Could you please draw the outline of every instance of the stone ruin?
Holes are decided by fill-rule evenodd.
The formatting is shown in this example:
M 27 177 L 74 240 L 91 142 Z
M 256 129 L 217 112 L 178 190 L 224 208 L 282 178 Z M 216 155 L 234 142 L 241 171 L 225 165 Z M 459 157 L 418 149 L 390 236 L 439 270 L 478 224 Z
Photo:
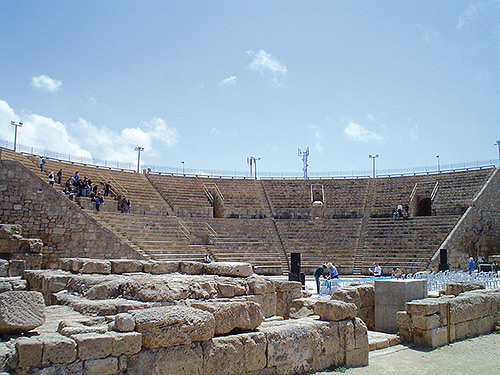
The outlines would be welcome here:
M 298 374 L 338 366 L 356 367 L 368 365 L 368 346 L 367 327 L 358 316 L 357 304 L 324 298 L 311 298 L 299 282 L 279 281 L 253 274 L 250 264 L 216 262 L 209 264 L 194 262 L 119 260 L 104 260 L 81 258 L 61 259 L 61 269 L 24 270 L 25 290 L 10 290 L 0 294 L 0 331 L 5 339 L 0 344 L 0 368 L 12 373 L 27 374 L 181 374 Z M 308 299 L 313 313 L 294 319 L 294 307 L 300 299 Z M 53 330 L 46 328 L 52 309 L 67 308 Z

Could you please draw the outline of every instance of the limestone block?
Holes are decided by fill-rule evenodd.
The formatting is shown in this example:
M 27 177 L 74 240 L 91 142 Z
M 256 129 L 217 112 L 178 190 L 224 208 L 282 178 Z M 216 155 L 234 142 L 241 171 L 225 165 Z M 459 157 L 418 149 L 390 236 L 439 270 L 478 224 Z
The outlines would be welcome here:
M 248 301 L 207 301 L 203 302 L 192 302 L 190 306 L 210 312 L 214 316 L 215 322 L 215 335 L 224 335 L 234 330 L 243 331 L 252 330 L 258 327 L 263 320 L 263 318 L 260 307 L 257 303 Z
M 13 289 L 13 287 L 11 283 L 6 281 L 1 281 L 0 284 L 0 293 L 2 293 L 8 291 L 12 291 Z
M 144 267 L 143 262 L 139 260 L 127 259 L 110 259 L 111 267 L 111 273 L 116 274 L 128 273 L 139 272 L 144 272 Z
M 251 294 L 246 296 L 234 297 L 246 301 L 251 301 L 257 303 L 260 307 L 263 317 L 267 318 L 271 317 L 275 315 L 276 307 L 276 293 L 267 293 L 263 295 L 255 295 Z
M 445 325 L 442 323 L 441 316 L 437 314 L 433 314 L 431 315 L 424 316 L 420 315 L 412 315 L 411 318 L 412 324 L 416 329 L 425 330 L 429 330 L 437 328 L 442 327 Z
M 278 281 L 275 283 L 276 287 L 276 315 L 278 315 L 286 318 L 289 317 L 290 305 L 293 300 L 302 297 L 302 286 L 300 282 Z
M 348 351 L 346 351 L 345 356 L 345 366 L 350 368 L 368 366 L 369 362 L 369 349 L 367 348 L 359 348 L 361 349 L 356 349 Z
M 175 375 L 180 374 L 200 375 L 207 374 L 203 372 L 203 351 L 200 343 L 194 343 L 187 345 L 179 345 L 171 347 L 146 350 L 142 350 L 137 354 L 129 357 L 127 370 L 129 374 L 143 375 L 150 374 Z
M 252 294 L 261 295 L 269 293 L 275 293 L 276 289 L 274 281 L 266 277 L 257 275 L 252 275 L 246 279 L 249 289 L 249 293 Z
M 118 371 L 124 372 L 127 368 L 128 364 L 127 357 L 126 355 L 122 355 L 118 357 Z
M 45 306 L 42 294 L 36 291 L 10 291 L 0 294 L 0 333 L 25 332 L 40 326 L 45 322 Z
M 67 337 L 71 337 L 74 335 L 84 333 L 99 333 L 103 334 L 109 332 L 106 326 L 99 325 L 95 325 L 89 326 L 81 324 L 68 326 L 64 326 L 59 323 L 58 333 Z
M 70 272 L 73 271 L 73 258 L 61 258 L 60 261 L 60 266 L 61 270 L 70 271 Z
M 148 262 L 144 262 L 144 272 L 154 274 L 170 274 L 180 272 L 180 263 L 177 261 L 152 261 Z M 134 272 L 139 272 L 138 270 Z
M 249 277 L 253 272 L 251 265 L 249 263 L 237 262 L 213 262 L 205 265 L 205 273 L 222 276 L 237 277 Z
M 494 315 L 480 318 L 469 321 L 460 322 L 453 325 L 453 332 L 450 336 L 450 341 L 458 341 L 477 336 L 483 334 L 491 333 L 494 329 L 496 321 L 496 317 Z
M 130 332 L 134 330 L 135 328 L 135 320 L 133 316 L 131 314 L 127 313 L 120 313 L 115 316 L 114 323 L 114 330 L 121 332 Z
M 263 324 L 259 327 L 259 331 L 266 334 L 268 344 L 267 349 L 267 367 L 276 368 L 276 373 L 300 373 L 308 371 L 311 367 L 310 364 L 322 349 L 322 343 L 318 328 L 319 324 L 313 320 L 307 319 L 295 319 L 278 322 L 267 323 Z
M 335 321 L 339 321 L 347 319 L 353 319 L 356 317 L 357 311 L 356 305 L 353 303 L 347 303 L 342 301 L 336 300 L 320 300 L 315 303 L 314 308 L 314 313 L 319 315 L 322 320 Z
M 468 291 L 481 289 L 485 289 L 485 287 L 482 283 L 478 282 L 474 282 L 468 281 L 470 282 L 448 282 L 446 285 L 446 289 L 445 294 L 448 295 L 454 295 L 456 296 L 464 292 Z
M 349 286 L 349 287 L 345 287 L 340 289 L 335 290 L 331 295 L 331 299 L 334 300 L 339 300 L 348 303 L 353 303 L 357 306 L 361 307 L 361 302 L 360 295 L 356 286 Z
M 281 280 L 277 280 L 273 283 L 275 284 L 276 291 L 283 292 L 291 292 L 295 293 L 297 299 L 300 297 L 300 290 L 302 289 L 302 285 L 300 282 L 292 281 Z
M 361 284 L 363 285 L 358 285 L 356 288 L 358 292 L 360 299 L 360 305 L 357 307 L 363 307 L 374 306 L 375 302 L 374 303 L 375 293 L 375 288 L 373 284 Z
M 410 313 L 409 315 L 406 311 L 398 311 L 396 315 L 396 320 L 400 328 L 407 329 L 411 328 L 412 326 L 412 322 Z
M 0 369 L 3 369 L 6 364 L 9 357 L 11 357 L 12 353 L 11 352 L 11 348 L 6 345 L 6 343 L 2 342 L 0 342 Z
M 9 263 L 8 261 L 4 259 L 0 259 L 0 277 L 4 277 L 8 276 L 8 267 Z
M 24 271 L 26 268 L 26 261 L 24 260 L 14 260 L 14 259 L 9 261 L 8 277 L 9 275 L 10 277 L 17 276 L 22 276 Z
M 110 261 L 106 260 L 96 259 L 83 259 L 81 265 L 80 272 L 84 274 L 111 274 L 111 265 Z
M 216 280 L 217 284 L 218 296 L 221 298 L 230 298 L 236 296 L 241 296 L 247 294 L 247 284 L 244 279 L 239 278 L 219 277 Z
M 253 371 L 259 371 L 265 368 L 266 364 L 266 351 L 267 343 L 265 333 L 259 332 L 217 337 L 202 343 L 204 359 L 203 364 L 203 370 L 205 374 L 243 374 Z
M 76 358 L 77 350 L 75 341 L 58 333 L 42 333 L 39 338 L 43 345 L 42 365 L 59 364 L 72 363 Z
M 413 340 L 416 345 L 430 348 L 434 348 L 449 344 L 448 343 L 448 338 L 447 327 L 441 327 L 428 330 L 419 330 L 417 329 L 413 331 Z
M 450 310 L 450 323 L 454 324 L 468 321 L 481 318 L 489 315 L 493 313 L 490 299 L 484 294 L 476 293 L 472 294 L 462 294 L 454 298 L 449 300 Z
M 427 298 L 418 300 L 411 301 L 406 303 L 406 310 L 409 314 L 428 315 L 437 314 L 440 310 L 440 302 L 441 302 L 439 298 Z
M 367 327 L 363 321 L 359 318 L 355 318 L 353 322 L 354 326 L 354 330 L 355 348 L 357 349 L 361 349 L 368 348 L 369 343 L 368 342 L 368 331 Z
M 180 261 L 179 264 L 180 272 L 185 274 L 194 275 L 201 275 L 206 273 L 205 268 L 205 263 L 198 262 L 184 261 Z
M 78 348 L 78 358 L 82 360 L 96 359 L 105 358 L 111 355 L 112 349 L 113 337 L 111 334 L 89 333 L 82 333 L 71 336 L 76 341 Z
M 111 355 L 117 357 L 121 355 L 125 355 L 129 356 L 137 353 L 141 350 L 142 344 L 142 335 L 137 332 L 110 332 L 110 334 L 113 338 L 112 345 L 112 351 Z
M 18 357 L 18 362 L 17 366 L 21 368 L 30 367 L 36 367 L 41 366 L 42 361 L 43 345 L 36 335 L 35 337 L 23 337 L 15 341 L 15 345 Z
M 13 224 L 0 224 L 0 239 L 10 239 L 15 235 L 22 236 L 22 229 L 21 225 Z
M 369 330 L 375 330 L 375 313 L 374 306 L 368 306 L 364 307 L 358 308 L 357 312 L 357 316 L 364 321 Z
M 136 331 L 143 335 L 143 347 L 147 349 L 166 347 L 177 345 L 189 344 L 194 341 L 205 341 L 210 339 L 214 336 L 215 328 L 215 320 L 213 315 L 208 312 L 193 308 L 181 306 L 166 306 L 134 311 L 132 313 L 136 322 Z
M 84 363 L 84 367 L 86 374 L 91 375 L 115 375 L 118 371 L 118 358 L 114 357 L 106 357 L 108 358 L 86 360 Z
M 309 316 L 314 314 L 314 305 L 319 299 L 307 298 L 298 298 L 293 300 L 292 300 L 290 305 L 289 316 L 292 318 L 297 319 Z
M 355 327 L 353 321 L 354 320 L 344 320 L 338 322 L 339 326 L 340 344 L 342 348 L 344 348 L 346 352 L 356 349 L 355 331 Z

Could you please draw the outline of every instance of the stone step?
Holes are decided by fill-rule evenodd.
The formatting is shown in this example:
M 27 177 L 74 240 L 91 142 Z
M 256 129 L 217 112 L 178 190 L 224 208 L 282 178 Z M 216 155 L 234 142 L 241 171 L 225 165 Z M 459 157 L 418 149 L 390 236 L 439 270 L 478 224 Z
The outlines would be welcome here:
M 403 337 L 399 335 L 393 334 L 389 334 L 380 332 L 372 331 L 368 331 L 369 350 L 372 351 L 386 348 L 398 345 L 403 342 Z

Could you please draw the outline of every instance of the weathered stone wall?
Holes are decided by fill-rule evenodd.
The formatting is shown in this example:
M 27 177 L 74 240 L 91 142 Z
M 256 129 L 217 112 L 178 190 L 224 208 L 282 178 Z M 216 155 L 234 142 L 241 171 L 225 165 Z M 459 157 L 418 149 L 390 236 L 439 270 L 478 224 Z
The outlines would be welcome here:
M 467 269 L 468 258 L 471 256 L 471 249 L 463 248 L 464 237 L 472 235 L 481 223 L 489 222 L 493 225 L 487 232 L 482 234 L 484 240 L 491 239 L 500 232 L 500 167 L 497 168 L 487 183 L 471 203 L 471 205 L 457 225 L 440 247 L 448 250 L 448 262 L 452 269 Z M 439 249 L 431 260 L 431 267 L 437 271 L 439 262 Z M 500 254 L 500 241 L 488 241 L 490 246 L 497 246 L 493 249 L 493 253 Z
M 447 295 L 437 298 L 430 298 L 408 302 L 405 311 L 397 312 L 397 319 L 400 330 L 406 341 L 413 342 L 420 346 L 435 348 L 449 343 L 492 332 L 496 323 L 500 322 L 500 290 L 486 290 L 482 289 L 462 293 L 455 297 Z
M 7 160 L 0 160 L 0 222 L 5 223 L 18 224 L 22 226 L 25 237 L 42 239 L 43 245 L 43 266 L 57 265 L 61 257 L 123 258 L 144 258 L 144 256 L 125 243 L 111 232 L 102 227 L 76 204 L 50 187 L 18 162 Z

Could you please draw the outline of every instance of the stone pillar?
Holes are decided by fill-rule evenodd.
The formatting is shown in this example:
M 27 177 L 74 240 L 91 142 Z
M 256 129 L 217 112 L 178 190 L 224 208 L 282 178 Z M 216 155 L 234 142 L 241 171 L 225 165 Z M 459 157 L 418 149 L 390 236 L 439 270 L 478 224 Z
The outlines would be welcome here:
M 422 299 L 427 297 L 427 280 L 423 279 L 411 279 L 407 280 L 403 279 L 388 279 L 384 280 L 375 280 L 375 330 L 387 333 L 397 333 L 399 327 L 396 318 L 397 311 L 404 311 L 406 302 L 418 299 Z

